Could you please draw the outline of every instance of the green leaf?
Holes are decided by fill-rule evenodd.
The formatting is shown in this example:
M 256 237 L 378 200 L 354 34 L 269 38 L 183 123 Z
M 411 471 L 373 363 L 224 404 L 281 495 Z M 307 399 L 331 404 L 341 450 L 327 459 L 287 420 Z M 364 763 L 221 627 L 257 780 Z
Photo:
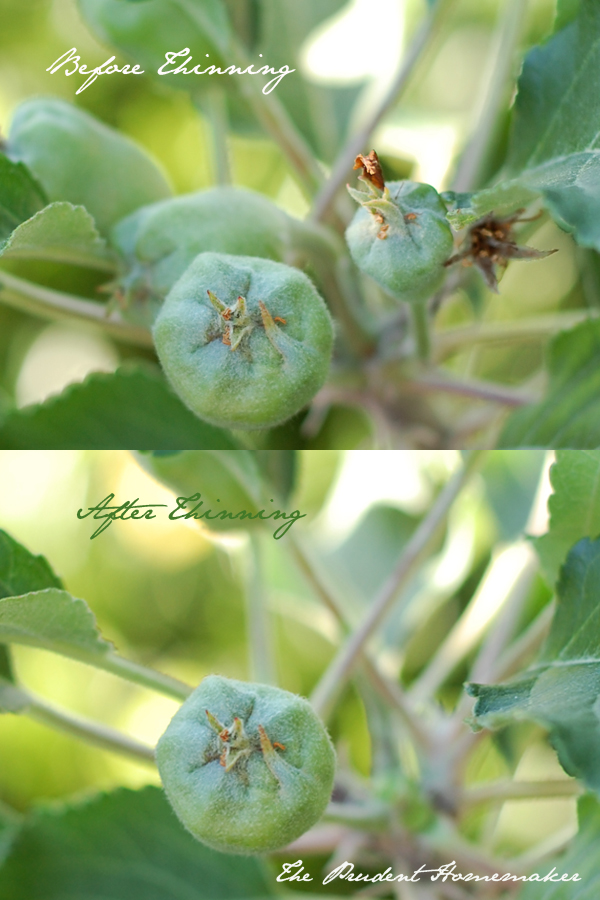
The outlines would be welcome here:
M 554 26 L 554 31 L 559 31 L 574 20 L 578 14 L 579 6 L 579 0 L 557 0 L 556 9 L 556 14 Z
M 8 570 L 8 581 L 11 589 L 30 584 L 32 589 L 21 596 L 6 596 L 0 599 L 0 641 L 33 646 L 87 661 L 92 657 L 103 656 L 110 650 L 112 645 L 103 639 L 98 632 L 93 614 L 84 601 L 73 597 L 65 591 L 58 589 L 60 582 L 52 573 L 43 557 L 32 556 L 4 533 L 0 531 L 0 571 Z M 0 712 L 18 712 L 28 705 L 28 696 L 0 672 Z M 45 582 L 56 582 L 57 588 L 36 589 L 32 586 Z
M 68 202 L 59 201 L 50 204 L 17 227 L 0 250 L 0 255 L 13 258 L 31 257 L 53 261 L 113 270 L 116 266 L 112 255 L 97 230 L 93 219 L 83 206 L 75 206 Z
M 483 215 L 479 213 L 475 206 L 479 193 L 474 194 L 462 192 L 458 193 L 454 191 L 448 190 L 440 194 L 441 199 L 443 200 L 447 208 L 447 218 L 453 228 L 458 231 L 470 225 Z M 485 211 L 490 211 L 485 208 L 487 204 L 483 204 Z
M 550 632 L 537 663 L 513 681 L 493 686 L 470 684 L 467 688 L 469 694 L 477 698 L 474 710 L 475 723 L 481 727 L 497 728 L 516 720 L 533 720 L 547 728 L 561 763 L 568 774 L 580 778 L 593 790 L 600 792 L 600 710 L 597 703 L 600 692 L 600 540 L 592 541 L 586 538 L 577 543 L 568 555 L 557 586 L 557 605 Z
M 112 650 L 112 645 L 101 637 L 96 625 L 95 617 L 85 602 L 63 590 L 50 588 L 0 599 L 0 642 L 15 643 L 32 646 L 88 661 L 93 656 L 102 656 Z
M 6 681 L 10 683 L 14 683 L 14 676 L 9 648 L 4 645 L 0 644 L 0 681 Z
M 13 162 L 0 152 L 0 247 L 18 225 L 27 220 L 48 203 L 47 199 L 42 189 L 24 164 Z
M 596 88 L 600 75 L 600 8 L 595 0 L 581 0 L 576 20 L 553 36 L 547 43 L 531 50 L 526 57 L 519 83 L 514 109 L 511 139 L 506 168 L 513 174 L 532 169 L 547 161 L 564 158 L 582 151 L 600 148 L 600 96 Z
M 517 178 L 472 195 L 469 204 L 452 210 L 447 216 L 454 228 L 462 228 L 493 211 L 500 216 L 526 206 L 540 196 L 544 198 L 545 204 L 559 225 L 565 230 L 572 232 L 576 242 L 585 247 L 600 248 L 600 222 L 597 215 L 600 205 L 600 150 L 589 150 L 546 162 L 524 172 Z
M 600 450 L 581 451 L 577 450 L 558 450 L 555 464 L 551 467 L 550 478 L 554 491 L 549 500 L 550 523 L 548 532 L 533 541 L 535 547 L 550 584 L 554 584 L 570 547 L 583 537 L 596 538 L 600 533 Z
M 306 512 L 311 516 L 316 516 L 323 507 L 331 493 L 342 462 L 342 452 L 338 450 L 301 450 L 297 452 L 298 482 L 294 496 L 294 501 L 302 511 Z
M 509 179 L 489 189 L 476 193 L 469 200 L 461 199 L 462 208 L 453 210 L 449 217 L 455 227 L 467 224 L 494 210 L 499 216 L 523 206 L 541 196 L 558 224 L 573 235 L 579 245 L 600 249 L 600 94 L 597 89 L 600 78 L 600 7 L 595 0 L 581 0 L 575 13 L 573 4 L 563 3 L 559 8 L 559 26 L 571 22 L 555 33 L 547 43 L 530 51 L 525 60 L 514 107 L 510 145 L 504 174 Z
M 211 510 L 211 516 L 225 510 L 234 514 L 245 511 L 255 514 L 261 507 L 260 475 L 256 459 L 251 450 L 227 450 L 209 451 L 186 451 L 171 455 L 138 453 L 136 458 L 148 472 L 182 497 L 189 497 L 197 493 L 202 496 L 195 502 L 188 503 L 185 508 L 190 511 L 201 501 L 198 513 Z M 203 522 L 213 530 L 228 530 L 249 527 L 260 527 L 263 523 L 259 520 L 235 520 L 214 518 Z
M 62 583 L 43 556 L 32 554 L 0 528 L 0 599 L 34 591 L 39 591 L 48 588 L 62 588 Z
M 420 518 L 395 507 L 383 504 L 377 504 L 370 507 L 361 518 L 347 539 L 328 556 L 327 565 L 341 585 L 347 584 L 351 591 L 357 591 L 361 596 L 364 604 L 368 604 L 390 574 L 397 563 L 399 554 L 414 532 L 419 523 Z
M 499 446 L 506 448 L 533 446 L 559 448 L 564 447 L 586 449 L 600 446 L 600 322 L 590 320 L 556 336 L 549 345 L 547 366 L 549 371 L 550 381 L 546 396 L 541 402 L 515 411 L 509 418 L 500 439 Z
M 269 482 L 277 492 L 282 500 L 287 500 L 295 486 L 297 470 L 297 450 L 265 450 L 263 451 L 255 451 L 258 464 Z
M 61 580 L 56 576 L 43 556 L 37 556 L 33 555 L 4 531 L 0 529 L 0 599 L 7 597 L 50 588 L 62 588 Z M 0 680 L 14 682 L 9 649 L 0 643 Z
M 70 385 L 60 394 L 40 404 L 10 412 L 0 426 L 0 448 L 9 449 L 113 449 L 134 448 L 152 450 L 167 453 L 194 446 L 218 449 L 235 447 L 236 443 L 228 432 L 205 423 L 193 415 L 172 391 L 159 373 L 151 368 L 123 367 L 113 374 L 97 373 L 88 376 L 83 383 Z
M 524 886 L 518 895 L 519 900 L 575 900 L 596 900 L 600 887 L 600 876 L 597 863 L 597 850 L 600 839 L 600 805 L 591 794 L 578 799 L 579 831 L 568 851 L 559 857 L 555 858 L 535 870 L 543 879 L 554 867 L 556 875 L 568 874 L 571 878 L 577 874 L 581 880 L 577 882 L 531 882 Z
M 20 827 L 21 821 L 21 816 L 5 804 L 0 801 L 0 868 L 8 854 Z
M 134 61 L 149 75 L 158 78 L 162 84 L 189 90 L 197 89 L 198 81 L 204 86 L 211 82 L 209 78 L 195 75 L 157 75 L 157 71 L 166 61 L 164 53 L 189 48 L 194 61 L 187 68 L 199 64 L 204 68 L 210 64 L 222 66 L 224 61 L 222 53 L 229 41 L 230 29 L 225 10 L 219 0 L 147 0 L 141 3 L 127 3 L 122 0 L 79 0 L 79 7 L 83 18 L 92 30 L 102 41 L 119 49 Z M 177 57 L 176 65 L 185 62 L 186 57 Z M 177 66 L 166 66 L 169 70 Z
M 538 486 L 546 455 L 543 450 L 523 450 L 497 451 L 489 455 L 481 474 L 484 483 L 487 501 L 497 522 L 497 537 L 502 542 L 516 540 L 521 536 L 526 527 Z M 567 548 L 573 545 L 578 538 L 586 535 L 580 534 L 572 539 Z
M 195 841 L 178 822 L 161 790 L 155 787 L 147 787 L 139 791 L 121 789 L 77 805 L 41 811 L 30 817 L 14 841 L 9 857 L 0 871 L 0 900 L 147 900 L 240 900 L 273 896 L 272 882 L 261 862 L 251 858 L 220 854 Z

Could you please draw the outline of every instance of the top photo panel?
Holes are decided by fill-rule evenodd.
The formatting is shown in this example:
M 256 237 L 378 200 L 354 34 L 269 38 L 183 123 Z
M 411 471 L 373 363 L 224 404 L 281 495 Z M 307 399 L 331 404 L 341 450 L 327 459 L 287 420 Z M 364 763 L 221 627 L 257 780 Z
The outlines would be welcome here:
M 600 4 L 595 0 L 32 0 L 0 0 L 0 449 L 131 449 L 170 453 L 182 450 L 598 448 L 600 439 Z

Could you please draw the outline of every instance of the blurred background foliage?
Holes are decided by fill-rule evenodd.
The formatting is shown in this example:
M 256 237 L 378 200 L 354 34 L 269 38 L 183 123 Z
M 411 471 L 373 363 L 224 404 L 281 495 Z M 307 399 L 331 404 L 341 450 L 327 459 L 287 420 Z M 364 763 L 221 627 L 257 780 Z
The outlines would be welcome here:
M 34 553 L 43 553 L 73 595 L 84 598 L 96 615 L 103 635 L 114 642 L 121 654 L 196 685 L 209 672 L 244 679 L 252 678 L 244 588 L 247 539 L 243 531 L 209 532 L 203 524 L 168 521 L 165 514 L 151 521 L 116 522 L 92 541 L 92 520 L 78 520 L 76 512 L 113 493 L 117 502 L 165 503 L 172 510 L 176 496 L 147 474 L 134 455 L 124 451 L 0 451 L 0 526 Z M 485 572 L 490 600 L 475 630 L 470 652 L 452 669 L 439 698 L 444 705 L 455 706 L 484 629 L 510 586 L 523 535 L 545 532 L 551 455 L 537 450 L 495 451 L 455 504 L 440 542 L 410 587 L 408 599 L 388 617 L 373 646 L 386 673 L 408 684 L 415 680 L 475 594 Z M 312 554 L 323 577 L 343 597 L 350 622 L 357 623 L 376 590 L 390 572 L 404 544 L 461 459 L 456 451 L 301 451 L 298 456 L 295 487 L 284 508 L 307 513 L 292 528 Z M 90 747 L 19 716 L 1 715 L 0 720 L 0 801 L 21 811 L 35 803 L 123 785 L 134 787 L 159 781 L 153 770 Z M 264 567 L 264 595 L 274 638 L 278 683 L 286 689 L 308 695 L 331 658 L 340 638 L 337 622 L 317 600 L 298 569 L 287 537 L 274 541 L 268 528 L 259 540 Z M 14 647 L 17 672 L 25 685 L 64 707 L 117 727 L 149 743 L 156 743 L 178 704 L 75 662 L 33 648 Z M 381 701 L 361 683 L 347 690 L 330 725 L 343 763 L 357 782 L 370 777 L 383 796 L 402 770 L 410 775 L 414 760 L 396 760 L 400 743 L 377 727 Z M 484 812 L 475 806 L 461 823 L 466 835 L 513 854 L 558 833 L 576 832 L 575 799 L 510 801 Z M 541 730 L 526 723 L 483 735 L 469 765 L 468 784 L 509 775 L 522 778 L 566 778 Z M 521 631 L 550 599 L 552 591 L 538 574 L 529 589 L 517 628 Z M 489 563 L 503 553 L 517 553 L 492 569 Z
M 100 43 L 83 22 L 75 0 L 0 0 L 0 130 L 6 135 L 15 106 L 25 98 L 39 94 L 55 94 L 76 103 L 137 140 L 163 165 L 177 193 L 207 188 L 215 181 L 210 130 L 202 108 L 175 78 L 102 76 L 76 98 L 81 78 L 47 73 L 45 68 L 73 45 L 88 65 L 98 65 L 115 51 Z M 426 0 L 336 0 L 292 13 L 283 0 L 271 4 L 263 56 L 285 54 L 298 71 L 275 88 L 315 147 L 321 165 L 328 166 L 338 148 L 327 137 L 334 109 L 346 109 L 344 132 L 354 131 L 390 82 L 426 11 Z M 400 105 L 390 111 L 373 138 L 388 177 L 409 177 L 446 189 L 477 115 L 481 92 L 487 82 L 498 18 L 503 6 L 498 0 L 455 0 L 439 38 Z M 152 358 L 152 353 L 118 344 L 92 327 L 43 322 L 0 305 L 0 408 L 15 404 L 19 407 L 42 400 L 92 371 L 112 371 L 125 359 Z M 509 267 L 499 297 L 490 293 L 475 273 L 445 304 L 437 318 L 437 328 L 472 321 L 473 315 L 486 321 L 506 320 L 597 304 L 598 285 L 597 253 L 581 250 L 552 223 L 545 220 L 530 238 L 531 246 L 561 250 L 540 264 Z M 268 138 L 244 124 L 243 103 L 237 100 L 229 143 L 233 181 L 268 195 L 289 212 L 302 218 L 308 210 L 307 202 L 280 151 Z M 540 369 L 546 339 L 539 335 L 524 343 L 468 347 L 446 361 L 456 373 L 507 383 L 521 383 Z M 363 412 L 335 406 L 305 445 L 315 449 L 370 446 L 372 428 Z M 62 290 L 97 299 L 102 276 L 76 268 L 46 263 L 5 261 L 8 270 Z M 518 51 L 520 55 L 551 32 L 555 10 L 554 0 L 530 0 Z M 496 151 L 488 161 L 488 177 L 501 165 L 506 144 L 510 96 L 506 94 L 506 114 L 497 127 Z M 256 4 L 229 3 L 239 30 L 256 28 Z M 395 313 L 379 289 L 370 282 L 369 299 L 384 315 Z M 297 423 L 290 422 L 275 439 L 275 447 L 298 441 Z M 464 410 L 464 401 L 446 394 L 440 398 L 449 419 Z M 318 124 L 323 134 L 313 134 Z

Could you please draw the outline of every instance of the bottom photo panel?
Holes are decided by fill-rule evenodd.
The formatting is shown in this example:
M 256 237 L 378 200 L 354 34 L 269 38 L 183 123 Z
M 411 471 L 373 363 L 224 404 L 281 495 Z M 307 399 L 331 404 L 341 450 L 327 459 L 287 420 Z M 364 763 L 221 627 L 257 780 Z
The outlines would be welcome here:
M 598 900 L 600 883 L 600 450 L 522 450 L 482 451 L 187 451 L 168 455 L 137 451 L 0 451 L 0 900 L 320 900 L 350 897 L 389 900 L 460 900 L 509 897 L 518 900 Z

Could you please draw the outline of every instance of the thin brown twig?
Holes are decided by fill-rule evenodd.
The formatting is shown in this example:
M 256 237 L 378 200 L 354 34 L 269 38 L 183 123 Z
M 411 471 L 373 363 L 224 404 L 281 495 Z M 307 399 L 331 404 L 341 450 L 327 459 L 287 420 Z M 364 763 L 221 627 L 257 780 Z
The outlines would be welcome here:
M 365 673 L 378 693 L 391 704 L 399 714 L 418 745 L 424 747 L 428 745 L 430 738 L 428 732 L 413 714 L 405 699 L 404 693 L 400 686 L 392 682 L 381 673 L 375 661 L 371 659 L 368 653 L 363 650 L 361 654 L 361 660 Z M 290 543 L 293 555 L 298 566 L 309 584 L 326 608 L 331 612 L 347 634 L 350 629 L 343 612 L 341 605 L 325 585 L 322 578 L 317 574 L 314 564 L 309 558 L 305 550 L 296 538 L 291 537 Z
M 464 807 L 469 807 L 492 802 L 501 803 L 511 800 L 540 799 L 555 797 L 570 797 L 577 796 L 584 792 L 579 782 L 571 780 L 521 781 L 509 779 L 501 779 L 495 781 L 465 788 L 458 798 L 459 804 Z
M 390 610 L 400 591 L 412 578 L 418 566 L 429 551 L 441 528 L 453 503 L 476 468 L 480 465 L 487 454 L 487 450 L 473 450 L 469 455 L 463 467 L 449 481 L 436 500 L 425 519 L 421 523 L 405 547 L 394 570 L 369 608 L 362 622 L 340 649 L 314 691 L 310 701 L 322 717 L 327 718 L 369 639 Z
M 138 762 L 155 766 L 155 758 L 154 749 L 110 727 L 75 715 L 58 708 L 39 697 L 27 692 L 28 705 L 22 709 L 20 713 L 38 722 L 68 734 L 100 748 L 106 750 L 130 757 Z
M 311 212 L 311 219 L 319 221 L 325 218 L 335 199 L 337 193 L 344 184 L 353 166 L 355 158 L 366 149 L 366 145 L 376 127 L 391 107 L 397 103 L 410 83 L 417 63 L 438 32 L 441 23 L 448 12 L 453 0 L 438 0 L 428 17 L 421 27 L 408 50 L 403 64 L 382 102 L 371 113 L 358 132 L 352 135 L 340 152 L 334 164 L 329 178 L 317 196 Z
M 49 320 L 76 320 L 94 324 L 116 339 L 140 346 L 153 347 L 152 335 L 149 330 L 126 322 L 115 313 L 109 315 L 105 304 L 82 298 L 42 286 L 0 270 L 0 300 L 15 309 Z
M 540 398 L 532 394 L 527 394 L 523 390 L 474 379 L 456 378 L 451 375 L 438 371 L 411 378 L 403 382 L 403 390 L 411 392 L 422 393 L 442 392 L 455 394 L 512 407 L 519 407 L 537 402 Z
M 484 322 L 473 325 L 455 327 L 434 334 L 434 358 L 439 362 L 465 347 L 469 348 L 478 343 L 497 344 L 543 340 L 563 330 L 567 330 L 589 319 L 598 318 L 598 312 L 591 310 L 578 310 L 576 311 L 560 312 L 543 316 L 505 321 Z

